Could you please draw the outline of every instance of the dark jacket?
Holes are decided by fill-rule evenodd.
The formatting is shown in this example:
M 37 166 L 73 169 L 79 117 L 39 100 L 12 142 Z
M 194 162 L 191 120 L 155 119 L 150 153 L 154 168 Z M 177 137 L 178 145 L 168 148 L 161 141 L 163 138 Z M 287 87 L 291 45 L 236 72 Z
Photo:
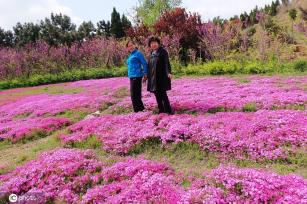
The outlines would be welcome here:
M 169 59 L 168 53 L 164 48 L 160 47 L 155 54 L 151 51 L 148 61 L 148 81 L 147 90 L 151 92 L 158 91 L 156 90 L 163 91 L 171 90 L 171 81 L 168 76 L 168 74 L 171 74 L 171 67 Z

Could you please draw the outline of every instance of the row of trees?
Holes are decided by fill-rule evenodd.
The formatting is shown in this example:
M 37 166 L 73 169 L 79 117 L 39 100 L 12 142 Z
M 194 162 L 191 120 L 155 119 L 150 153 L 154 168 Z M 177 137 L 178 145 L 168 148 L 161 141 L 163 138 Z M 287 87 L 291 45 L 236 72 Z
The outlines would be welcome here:
M 286 0 L 281 1 L 283 2 L 282 3 L 278 0 L 274 0 L 270 5 L 265 5 L 265 7 L 264 8 L 260 8 L 257 6 L 249 12 L 250 13 L 245 12 L 239 15 L 236 15 L 230 18 L 230 20 L 240 19 L 243 23 L 243 28 L 245 28 L 253 25 L 259 23 L 257 16 L 258 13 L 264 13 L 270 16 L 274 16 L 277 15 L 278 8 L 281 4 L 285 5 L 286 5 L 290 2 Z M 219 17 L 216 17 L 212 19 L 213 23 L 222 25 L 227 20 Z
M 6 31 L 0 28 L 0 47 L 22 47 L 29 43 L 33 43 L 42 40 L 46 42 L 51 46 L 57 46 L 61 45 L 70 46 L 75 42 L 81 42 L 88 38 L 92 38 L 98 36 L 113 36 L 117 38 L 121 38 L 125 36 L 125 30 L 129 29 L 132 26 L 130 21 L 128 19 L 124 14 L 121 17 L 114 7 L 111 16 L 111 21 L 107 21 L 103 20 L 98 22 L 96 26 L 90 21 L 84 22 L 78 27 L 74 24 L 69 16 L 60 14 L 51 14 L 50 18 L 46 18 L 38 24 L 30 23 L 23 23 L 25 24 L 18 23 L 13 27 L 13 31 Z
M 134 17 L 135 25 L 133 29 L 131 23 L 125 15 L 120 15 L 114 7 L 111 17 L 111 21 L 102 20 L 95 25 L 90 21 L 84 22 L 78 27 L 72 23 L 71 18 L 65 15 L 59 14 L 51 14 L 51 18 L 46 18 L 38 24 L 30 23 L 23 24 L 19 23 L 13 27 L 13 31 L 6 31 L 0 28 L 0 47 L 22 47 L 29 43 L 33 43 L 42 40 L 46 42 L 51 46 L 65 45 L 70 47 L 73 42 L 81 42 L 88 38 L 91 39 L 98 36 L 102 36 L 120 38 L 127 36 L 134 37 L 139 34 L 143 36 L 151 31 L 151 33 L 172 32 L 176 28 L 180 31 L 181 35 L 185 36 L 190 33 L 188 38 L 195 39 L 195 27 L 188 24 L 198 25 L 202 24 L 199 14 L 188 14 L 186 11 L 178 9 L 182 2 L 181 0 L 140 0 L 138 6 L 134 8 L 136 14 Z M 271 16 L 277 15 L 277 9 L 281 4 L 279 0 L 274 0 L 271 5 L 267 5 L 263 8 L 256 7 L 248 14 L 245 12 L 239 16 L 233 16 L 230 20 L 231 21 L 240 19 L 243 24 L 243 28 L 259 23 L 257 16 L 258 13 L 265 13 Z M 216 25 L 222 25 L 227 24 L 228 20 L 217 17 L 211 21 Z M 191 40 L 188 42 L 184 38 L 182 44 L 185 49 L 192 43 L 192 47 L 195 47 L 195 42 Z M 288 0 L 282 0 L 282 4 L 289 4 Z M 165 28 L 164 23 L 171 26 L 170 28 Z M 161 29 L 162 26 L 166 29 Z

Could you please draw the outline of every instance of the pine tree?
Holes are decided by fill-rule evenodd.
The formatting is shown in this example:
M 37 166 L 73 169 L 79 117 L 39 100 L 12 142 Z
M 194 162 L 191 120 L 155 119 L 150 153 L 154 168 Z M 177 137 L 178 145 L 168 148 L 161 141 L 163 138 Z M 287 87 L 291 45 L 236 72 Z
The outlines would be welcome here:
M 0 28 L 0 47 L 12 47 L 13 45 L 13 39 L 14 37 L 13 32 L 9 31 L 5 31 L 4 29 Z
M 97 24 L 97 35 L 102 36 L 103 36 L 109 37 L 111 34 L 110 28 L 111 29 L 110 21 L 107 21 L 107 22 L 104 20 L 100 21 Z
M 124 33 L 124 37 L 125 35 L 125 31 L 130 28 L 131 28 L 132 24 L 131 23 L 125 15 L 123 13 L 121 20 Z
M 95 35 L 96 30 L 94 24 L 90 21 L 88 22 L 84 22 L 80 25 L 78 29 L 78 33 L 79 39 L 89 38 L 93 38 Z
M 17 23 L 17 25 L 13 27 L 14 35 L 14 44 L 18 47 L 24 46 L 25 45 L 29 43 L 33 43 L 36 42 L 39 38 L 39 34 L 41 29 L 40 26 L 32 23 L 26 23 L 22 25 L 21 23 Z
M 116 38 L 120 38 L 124 36 L 124 32 L 123 27 L 121 20 L 120 14 L 117 12 L 115 7 L 114 6 L 113 11 L 111 15 L 111 34 L 115 36 Z
M 77 38 L 76 25 L 72 23 L 71 18 L 65 15 L 59 14 L 55 14 L 55 16 L 52 12 L 50 20 L 49 18 L 45 18 L 45 20 L 40 23 L 41 30 L 40 34 L 42 39 L 46 41 L 50 46 L 55 46 L 64 45 L 71 46 L 71 45 Z

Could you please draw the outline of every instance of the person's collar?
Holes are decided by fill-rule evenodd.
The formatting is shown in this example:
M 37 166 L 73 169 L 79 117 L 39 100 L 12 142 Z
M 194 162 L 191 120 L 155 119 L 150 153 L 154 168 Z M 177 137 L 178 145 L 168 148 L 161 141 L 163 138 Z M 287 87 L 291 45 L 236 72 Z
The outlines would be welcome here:
M 131 54 L 137 52 L 138 49 L 136 47 L 131 53 Z

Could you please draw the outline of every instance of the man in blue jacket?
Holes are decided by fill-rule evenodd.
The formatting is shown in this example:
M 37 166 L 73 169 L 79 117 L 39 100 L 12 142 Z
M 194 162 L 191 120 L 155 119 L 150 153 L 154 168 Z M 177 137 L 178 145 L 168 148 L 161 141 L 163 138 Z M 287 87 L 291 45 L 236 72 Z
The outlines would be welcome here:
M 148 69 L 148 65 L 143 54 L 140 52 L 132 41 L 128 41 L 126 45 L 127 49 L 130 53 L 130 54 L 126 62 L 126 63 L 128 67 L 128 76 L 130 79 L 130 90 L 132 103 L 134 112 L 144 111 L 144 106 L 141 98 L 142 96 L 142 78 L 145 83 L 147 79 Z

